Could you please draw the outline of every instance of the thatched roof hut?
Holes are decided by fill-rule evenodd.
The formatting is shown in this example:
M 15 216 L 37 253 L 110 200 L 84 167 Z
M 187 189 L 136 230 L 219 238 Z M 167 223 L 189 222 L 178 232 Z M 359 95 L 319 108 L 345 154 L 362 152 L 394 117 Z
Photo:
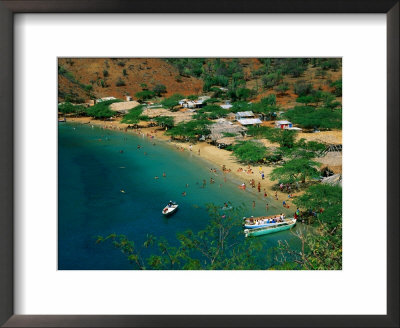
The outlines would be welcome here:
M 210 126 L 210 132 L 211 130 L 210 136 L 213 141 L 224 138 L 225 137 L 224 133 L 228 133 L 236 135 L 241 135 L 247 129 L 242 126 L 238 125 L 237 125 L 223 119 L 219 119 L 216 123 Z
M 325 184 L 342 186 L 342 174 L 334 174 L 334 175 L 327 177 L 323 178 L 321 181 L 321 183 Z

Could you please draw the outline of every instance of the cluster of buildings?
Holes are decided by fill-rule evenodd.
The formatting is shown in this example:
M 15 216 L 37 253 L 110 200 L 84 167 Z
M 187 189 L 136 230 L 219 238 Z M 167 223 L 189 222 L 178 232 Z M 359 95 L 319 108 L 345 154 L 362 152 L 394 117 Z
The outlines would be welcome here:
M 201 108 L 205 105 L 206 100 L 210 99 L 210 97 L 208 96 L 202 96 L 197 99 L 198 100 L 183 99 L 179 101 L 179 105 L 184 108 L 192 109 Z

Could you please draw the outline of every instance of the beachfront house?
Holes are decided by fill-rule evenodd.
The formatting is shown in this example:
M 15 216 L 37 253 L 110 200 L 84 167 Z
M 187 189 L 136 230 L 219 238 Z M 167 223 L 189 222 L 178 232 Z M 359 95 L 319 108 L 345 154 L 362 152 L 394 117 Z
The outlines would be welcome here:
M 275 124 L 275 128 L 284 129 L 292 128 L 293 126 L 293 124 L 291 122 L 284 120 L 280 121 L 276 121 Z

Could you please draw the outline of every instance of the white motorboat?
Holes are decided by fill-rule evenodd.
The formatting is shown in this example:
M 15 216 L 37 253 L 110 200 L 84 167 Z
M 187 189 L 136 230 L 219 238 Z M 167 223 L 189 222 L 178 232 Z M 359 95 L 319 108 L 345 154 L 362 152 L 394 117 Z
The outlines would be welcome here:
M 162 213 L 164 216 L 168 216 L 174 213 L 178 210 L 178 206 L 180 206 L 175 202 L 171 201 L 167 204 L 168 205 L 163 208 Z

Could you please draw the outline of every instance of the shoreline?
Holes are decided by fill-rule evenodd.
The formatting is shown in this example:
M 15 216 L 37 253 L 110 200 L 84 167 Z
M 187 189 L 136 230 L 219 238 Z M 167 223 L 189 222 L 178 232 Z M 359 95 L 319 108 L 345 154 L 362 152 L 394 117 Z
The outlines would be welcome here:
M 68 117 L 67 122 L 85 125 L 92 125 L 104 129 L 127 133 L 128 134 L 137 135 L 163 142 L 173 147 L 178 151 L 192 152 L 193 155 L 216 167 L 209 167 L 217 169 L 223 173 L 224 178 L 228 179 L 235 184 L 246 183 L 246 189 L 242 191 L 253 193 L 256 197 L 262 201 L 270 200 L 271 207 L 276 207 L 286 212 L 291 211 L 295 212 L 295 206 L 286 192 L 277 191 L 271 189 L 277 184 L 269 179 L 269 175 L 272 171 L 273 167 L 262 165 L 247 165 L 239 163 L 232 155 L 230 151 L 218 148 L 207 143 L 199 142 L 195 144 L 173 141 L 168 137 L 160 127 L 147 127 L 136 129 L 126 129 L 131 124 L 120 123 L 120 120 L 108 121 L 95 120 L 89 117 Z M 294 198 L 302 194 L 301 190 L 300 192 L 291 192 Z M 282 208 L 282 201 L 289 205 L 289 208 Z M 255 183 L 255 188 L 251 188 L 250 181 L 253 179 Z M 263 180 L 260 172 L 263 172 L 265 177 Z M 278 199 L 275 199 L 275 192 L 277 192 Z M 258 184 L 260 184 L 260 192 L 258 192 Z M 265 192 L 268 197 L 263 197 Z M 224 173 L 223 169 L 224 165 L 226 169 Z

